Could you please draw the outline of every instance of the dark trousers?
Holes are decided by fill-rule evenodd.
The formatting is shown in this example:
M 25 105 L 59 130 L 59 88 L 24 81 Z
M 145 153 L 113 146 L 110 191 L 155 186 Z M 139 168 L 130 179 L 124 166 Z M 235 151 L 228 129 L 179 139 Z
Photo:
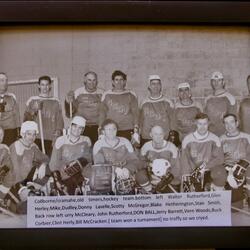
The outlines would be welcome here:
M 46 155 L 50 156 L 49 157 L 51 156 L 53 147 L 52 146 L 52 141 L 50 140 L 44 140 L 44 145 L 46 153 Z M 41 151 L 42 151 L 42 146 L 41 139 L 36 139 L 35 142 L 38 146 Z
M 131 135 L 132 135 L 134 130 L 132 129 L 128 130 L 118 130 L 117 135 L 118 136 L 127 138 L 130 142 L 131 139 Z
M 83 135 L 88 136 L 90 139 L 92 143 L 93 146 L 94 144 L 98 139 L 98 125 L 87 125 L 84 130 Z
M 3 141 L 2 143 L 7 145 L 9 146 L 18 139 L 18 128 L 13 128 L 15 129 L 5 129 L 4 132 L 4 136 Z

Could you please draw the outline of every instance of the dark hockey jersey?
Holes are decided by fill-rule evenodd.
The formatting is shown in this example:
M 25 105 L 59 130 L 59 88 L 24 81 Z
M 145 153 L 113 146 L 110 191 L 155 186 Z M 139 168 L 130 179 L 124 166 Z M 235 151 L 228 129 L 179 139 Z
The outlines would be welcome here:
M 119 126 L 118 130 L 129 130 L 134 128 L 134 125 L 138 125 L 138 103 L 136 95 L 132 91 L 128 90 L 127 90 L 120 92 L 113 92 L 111 89 L 103 94 L 102 99 L 100 116 L 99 125 L 101 125 L 105 119 L 111 119 L 115 121 L 118 125 Z
M 140 121 L 141 135 L 143 139 L 150 139 L 150 132 L 151 128 L 157 125 L 161 126 L 164 130 L 167 136 L 169 132 L 172 128 L 172 117 L 173 109 L 174 105 L 173 105 L 172 101 L 163 96 L 160 97 L 156 99 L 149 97 L 141 103 L 140 116 Z
M 221 94 L 216 96 L 210 96 L 206 98 L 205 103 L 205 107 L 204 112 L 208 115 L 210 122 L 209 130 L 218 136 L 221 136 L 225 131 L 224 125 L 223 122 L 223 116 L 228 113 L 231 113 L 236 114 L 237 110 L 236 104 L 236 100 L 234 96 L 227 92 L 225 92 Z
M 79 88 L 74 91 L 74 100 L 72 104 L 72 115 L 74 116 L 76 115 L 81 116 L 85 118 L 87 122 L 87 125 L 98 125 L 99 119 L 100 107 L 101 99 L 103 92 L 103 90 L 99 88 L 95 91 L 93 92 L 89 92 L 85 89 L 84 85 L 83 87 Z M 65 106 L 66 116 L 69 117 L 70 115 L 70 107 L 69 103 L 65 100 Z
M 26 110 L 24 116 L 24 121 L 28 120 L 32 120 L 34 121 L 40 126 L 38 114 L 38 112 L 33 109 L 34 102 L 39 101 L 43 102 L 42 103 L 42 110 L 41 110 L 44 139 L 48 140 L 52 140 L 56 138 L 61 133 L 62 135 L 62 129 L 63 131 L 64 124 L 61 106 L 60 102 L 57 98 L 53 97 L 47 97 L 33 96 L 27 101 L 26 106 Z M 41 133 L 39 133 L 38 137 L 40 138 Z M 40 128 L 39 126 L 39 130 L 40 132 Z

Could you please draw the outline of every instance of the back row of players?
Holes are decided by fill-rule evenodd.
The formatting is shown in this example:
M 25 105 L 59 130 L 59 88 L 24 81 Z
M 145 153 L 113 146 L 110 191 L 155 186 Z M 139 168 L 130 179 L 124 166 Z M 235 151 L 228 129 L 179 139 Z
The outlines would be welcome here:
M 205 186 L 203 182 L 211 184 L 214 188 L 233 190 L 233 202 L 241 207 L 244 198 L 243 185 L 246 184 L 247 197 L 249 193 L 249 170 L 247 161 L 250 156 L 250 97 L 246 97 L 237 108 L 236 99 L 226 90 L 223 75 L 219 72 L 214 72 L 211 77 L 212 95 L 206 98 L 204 107 L 199 103 L 193 100 L 189 83 L 182 83 L 178 85 L 178 100 L 174 103 L 162 94 L 162 83 L 159 75 L 150 75 L 148 83 L 149 96 L 142 102 L 139 109 L 136 94 L 126 88 L 127 75 L 120 71 L 114 71 L 112 75 L 112 89 L 105 92 L 98 88 L 98 81 L 96 72 L 89 72 L 84 75 L 84 85 L 80 88 L 67 94 L 65 101 L 65 114 L 72 119 L 66 135 L 62 135 L 64 126 L 62 111 L 59 100 L 51 95 L 51 79 L 47 76 L 40 77 L 38 83 L 39 95 L 31 97 L 27 102 L 24 120 L 19 133 L 20 122 L 18 104 L 14 95 L 7 92 L 8 80 L 6 74 L 0 72 L 0 123 L 3 142 L 0 149 L 1 165 L 6 171 L 3 181 L 4 187 L 11 187 L 24 181 L 44 178 L 48 173 L 58 171 L 67 188 L 66 193 L 74 194 L 77 188 L 82 181 L 81 177 L 90 178 L 92 169 L 87 163 L 104 164 L 110 164 L 115 167 L 116 183 L 116 188 L 122 194 L 133 193 L 132 181 L 127 181 L 133 179 L 142 192 L 157 192 L 180 191 L 180 184 L 182 180 L 188 190 L 192 185 L 195 191 L 204 190 Z M 73 181 L 67 182 L 68 178 L 77 167 L 72 162 L 81 159 L 79 164 L 84 167 L 81 172 L 81 176 L 75 175 Z M 40 147 L 44 143 L 47 156 L 39 150 L 36 144 Z M 250 91 L 250 77 L 247 78 L 247 86 Z M 49 163 L 49 169 L 44 165 L 40 165 L 44 162 Z M 130 141 L 137 148 L 136 153 Z M 1 188 L 6 193 L 8 189 Z M 97 188 L 93 185 L 93 190 Z

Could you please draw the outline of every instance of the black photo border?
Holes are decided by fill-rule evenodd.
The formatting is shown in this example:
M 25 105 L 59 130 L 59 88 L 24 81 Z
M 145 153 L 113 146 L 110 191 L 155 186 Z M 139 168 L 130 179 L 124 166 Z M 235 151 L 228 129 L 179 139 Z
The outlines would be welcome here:
M 250 1 L 0 1 L 0 26 L 41 25 L 69 25 L 86 24 L 91 25 L 102 24 L 129 25 L 127 24 L 156 25 L 162 24 L 187 25 L 204 25 L 249 26 L 250 24 Z M 78 249 L 83 247 L 90 248 L 194 248 L 205 248 L 248 247 L 250 243 L 249 239 L 250 227 L 190 227 L 186 228 L 144 228 L 136 229 L 132 228 L 124 229 L 26 229 L 0 229 L 0 249 L 12 248 L 15 249 L 23 248 L 52 249 Z

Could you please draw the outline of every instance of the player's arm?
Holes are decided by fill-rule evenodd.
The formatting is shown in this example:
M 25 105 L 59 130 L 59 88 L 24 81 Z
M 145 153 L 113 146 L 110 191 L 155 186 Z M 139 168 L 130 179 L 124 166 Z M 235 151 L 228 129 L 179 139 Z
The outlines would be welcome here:
M 132 113 L 134 126 L 137 127 L 135 126 L 139 127 L 139 110 L 137 97 L 132 94 L 131 95 L 131 104 L 130 102 L 131 107 L 131 111 Z
M 218 145 L 215 144 L 217 143 L 214 143 L 212 149 L 212 156 L 208 163 L 206 163 L 206 169 L 210 169 L 216 166 L 221 165 L 223 164 L 224 160 L 224 153 L 222 147 Z
M 195 169 L 197 167 L 192 160 L 191 154 L 190 153 L 190 149 L 188 145 L 184 148 L 182 148 L 180 158 L 180 169 L 181 175 L 188 174 L 190 174 L 194 168 Z

